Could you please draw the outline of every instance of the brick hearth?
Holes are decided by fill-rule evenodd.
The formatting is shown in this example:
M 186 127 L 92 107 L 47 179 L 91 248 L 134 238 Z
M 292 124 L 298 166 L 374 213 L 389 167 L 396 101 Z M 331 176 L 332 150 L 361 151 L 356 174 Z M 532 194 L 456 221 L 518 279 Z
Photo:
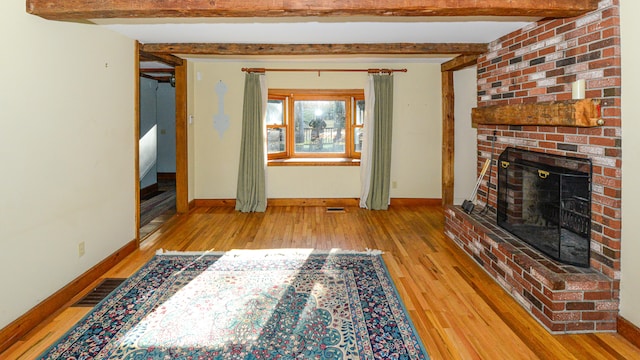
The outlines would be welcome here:
M 613 298 L 613 282 L 607 277 L 591 268 L 580 268 L 551 260 L 496 225 L 495 213 L 490 211 L 484 216 L 479 215 L 477 211 L 471 215 L 467 214 L 459 207 L 451 206 L 446 209 L 446 235 L 454 241 L 544 326 L 551 332 L 556 333 L 591 332 L 596 331 L 615 331 L 618 308 L 618 300 Z
M 614 331 L 619 299 L 621 232 L 621 111 L 620 107 L 621 75 L 619 8 L 619 0 L 601 0 L 597 10 L 577 18 L 543 20 L 507 35 L 489 44 L 489 52 L 478 59 L 478 107 L 569 100 L 573 81 L 584 79 L 586 83 L 586 97 L 601 100 L 603 126 L 586 128 L 551 126 L 478 125 L 477 173 L 492 154 L 492 141 L 495 141 L 494 159 L 507 147 L 574 157 L 589 158 L 593 162 L 590 258 L 590 270 L 561 265 L 548 259 L 497 227 L 495 220 L 469 216 L 456 207 L 447 208 L 446 234 L 455 241 L 544 325 L 554 332 Z M 496 208 L 496 176 L 492 176 L 489 204 Z M 488 188 L 484 180 L 477 195 L 482 207 Z M 497 174 L 497 166 L 494 160 L 492 174 Z

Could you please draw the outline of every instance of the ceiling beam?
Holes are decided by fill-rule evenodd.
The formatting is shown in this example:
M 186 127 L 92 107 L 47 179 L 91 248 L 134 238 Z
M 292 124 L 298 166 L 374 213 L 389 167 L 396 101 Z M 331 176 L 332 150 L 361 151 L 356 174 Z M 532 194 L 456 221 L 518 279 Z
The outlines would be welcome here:
M 441 55 L 454 54 L 475 55 L 487 52 L 487 44 L 467 43 L 386 43 L 366 44 L 362 43 L 354 44 L 250 44 L 228 43 L 167 43 L 165 44 L 146 44 L 141 47 L 145 53 L 160 54 L 203 55 L 258 55 L 262 56 L 277 55 Z
M 47 0 L 26 0 L 26 8 L 28 13 L 51 19 L 63 20 L 109 18 L 210 17 L 276 17 L 299 16 L 502 16 L 569 17 L 581 15 L 597 8 L 599 0 L 520 0 L 516 1 L 496 0 L 359 0 L 297 0 L 261 1 L 239 0 L 192 0 L 188 1 L 172 0 L 61 0 L 57 1 Z
M 462 55 L 442 64 L 441 69 L 442 72 L 449 71 L 455 71 L 463 69 L 477 64 L 477 60 L 480 55 Z
M 170 66 L 180 66 L 184 64 L 184 60 L 178 57 L 171 54 L 163 53 L 152 53 L 148 52 L 141 48 L 139 52 L 139 61 L 160 62 Z
M 153 80 L 164 83 L 170 83 L 171 80 L 171 76 L 163 76 L 151 75 L 144 73 L 140 73 L 140 76 L 148 79 Z
M 175 71 L 175 69 L 171 68 L 140 68 L 139 72 L 144 73 L 174 73 Z

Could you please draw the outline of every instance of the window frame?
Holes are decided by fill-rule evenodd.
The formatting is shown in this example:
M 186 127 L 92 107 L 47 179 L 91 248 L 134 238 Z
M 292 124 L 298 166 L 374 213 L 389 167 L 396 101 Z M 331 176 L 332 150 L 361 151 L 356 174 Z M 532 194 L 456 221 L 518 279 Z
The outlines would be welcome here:
M 364 101 L 364 90 L 361 98 L 352 98 L 352 102 L 351 106 L 353 114 L 351 121 L 352 122 L 351 135 L 353 137 L 355 137 L 355 129 L 359 128 L 360 129 L 364 129 L 364 109 L 363 114 L 362 124 L 357 124 L 357 102 L 360 100 Z M 352 147 L 354 154 L 353 158 L 361 159 L 361 151 L 356 151 L 356 138 L 353 139 Z
M 284 120 L 286 132 L 286 142 L 285 151 L 268 154 L 269 165 L 303 165 L 307 164 L 320 165 L 358 165 L 361 154 L 355 148 L 354 129 L 363 127 L 356 124 L 356 105 L 358 100 L 364 100 L 364 89 L 269 89 L 268 100 L 280 100 L 284 102 Z M 345 101 L 345 151 L 340 153 L 295 153 L 295 146 L 295 105 L 296 101 Z M 267 128 L 279 128 L 284 126 L 276 125 L 268 125 Z
M 289 99 L 287 96 L 277 95 L 273 95 L 269 94 L 268 100 L 277 100 L 283 102 L 283 125 L 271 125 L 267 124 L 267 147 L 268 145 L 268 130 L 273 129 L 284 128 L 287 139 L 286 140 L 286 145 L 284 151 L 268 154 L 268 160 L 275 159 L 282 159 L 288 157 L 288 149 L 287 149 L 289 141 L 288 137 L 289 135 L 289 131 L 287 122 L 288 116 L 288 107 Z

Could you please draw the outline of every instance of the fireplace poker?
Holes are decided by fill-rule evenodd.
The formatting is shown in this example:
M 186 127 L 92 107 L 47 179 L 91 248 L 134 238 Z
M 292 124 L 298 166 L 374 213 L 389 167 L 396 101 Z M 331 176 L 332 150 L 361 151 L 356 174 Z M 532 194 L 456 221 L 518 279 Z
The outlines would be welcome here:
M 491 160 L 487 159 L 484 164 L 481 171 L 474 188 L 468 200 L 464 200 L 462 204 L 462 208 L 466 213 L 471 214 L 475 207 L 475 198 L 479 187 L 485 175 L 487 170 L 490 165 L 490 161 Z
M 491 148 L 489 174 L 489 178 L 487 182 L 487 186 L 486 201 L 484 207 L 479 214 L 483 215 L 488 211 L 489 207 L 489 199 L 491 186 L 492 174 L 493 162 L 494 156 L 495 140 L 497 135 L 497 131 L 495 130 L 494 129 L 491 144 Z

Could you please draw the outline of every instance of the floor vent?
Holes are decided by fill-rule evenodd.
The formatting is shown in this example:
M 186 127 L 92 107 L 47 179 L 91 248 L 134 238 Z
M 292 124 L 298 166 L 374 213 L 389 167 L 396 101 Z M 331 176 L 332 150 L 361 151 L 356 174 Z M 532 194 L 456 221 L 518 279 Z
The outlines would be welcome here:
M 343 213 L 345 212 L 345 208 L 343 207 L 327 207 L 327 209 L 326 211 L 330 213 Z
M 113 278 L 108 278 L 103 280 L 100 284 L 79 301 L 72 305 L 74 307 L 93 307 L 99 303 L 114 290 L 123 283 L 127 279 Z

